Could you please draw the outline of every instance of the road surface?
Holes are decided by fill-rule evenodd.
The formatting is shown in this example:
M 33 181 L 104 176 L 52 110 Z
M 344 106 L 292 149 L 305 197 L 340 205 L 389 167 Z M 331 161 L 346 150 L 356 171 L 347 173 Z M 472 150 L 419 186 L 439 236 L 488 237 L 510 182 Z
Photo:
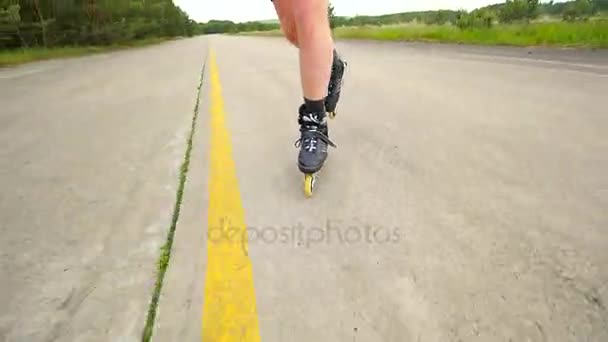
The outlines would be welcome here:
M 608 119 L 604 97 L 608 92 L 608 53 L 566 50 L 494 48 L 412 43 L 340 42 L 338 47 L 350 65 L 337 118 L 329 123 L 335 144 L 312 199 L 305 199 L 296 163 L 297 107 L 301 101 L 296 51 L 281 39 L 213 36 L 180 40 L 140 49 L 0 70 L 0 148 L 1 224 L 0 341 L 141 341 L 157 276 L 157 264 L 175 213 L 179 217 L 153 326 L 153 341 L 307 341 L 608 341 Z M 179 190 L 180 166 L 188 160 L 183 192 Z

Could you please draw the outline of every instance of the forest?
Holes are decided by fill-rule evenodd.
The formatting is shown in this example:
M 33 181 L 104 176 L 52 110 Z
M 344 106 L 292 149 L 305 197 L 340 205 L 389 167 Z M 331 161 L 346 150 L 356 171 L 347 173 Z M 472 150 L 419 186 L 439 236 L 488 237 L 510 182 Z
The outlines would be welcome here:
M 550 16 L 570 21 L 587 18 L 602 11 L 608 11 L 608 0 L 577 0 L 561 2 L 550 1 L 542 3 L 538 0 L 508 0 L 504 2 L 479 8 L 469 12 L 462 10 L 446 10 L 396 13 L 378 16 L 357 16 L 348 18 L 336 16 L 331 16 L 332 26 L 337 27 L 347 26 L 386 25 L 405 23 L 414 21 L 431 25 L 441 25 L 447 23 L 451 23 L 462 28 L 478 26 L 492 26 L 495 22 L 508 23 L 523 21 L 529 21 L 544 16 Z
M 170 0 L 0 0 L 0 49 L 39 47 L 45 48 L 63 46 L 107 45 L 145 38 L 188 36 L 202 33 L 202 28 Z
M 23 48 L 42 48 L 72 46 L 99 46 L 116 44 L 150 38 L 188 37 L 193 35 L 278 30 L 278 22 L 249 22 L 239 23 L 223 20 L 214 20 L 204 23 L 199 23 L 193 20 L 171 0 L 0 0 L 0 50 Z M 548 16 L 565 21 L 581 21 L 603 11 L 608 11 L 608 0 L 579 0 L 543 3 L 538 0 L 507 0 L 506 2 L 488 6 L 471 11 L 443 10 L 399 13 L 376 16 L 341 17 L 334 14 L 334 8 L 330 5 L 330 20 L 332 27 L 357 27 L 369 25 L 378 26 L 414 22 L 436 25 L 449 23 L 461 28 L 490 27 L 497 23 L 509 23 L 530 21 L 543 16 Z
M 496 23 L 509 23 L 530 21 L 545 16 L 567 21 L 583 20 L 603 11 L 608 11 L 608 0 L 577 0 L 561 2 L 541 2 L 537 0 L 508 0 L 503 2 L 470 11 L 458 10 L 441 10 L 397 13 L 375 16 L 360 15 L 351 17 L 335 16 L 335 9 L 330 2 L 329 11 L 330 22 L 332 27 L 357 27 L 369 25 L 374 26 L 390 25 L 414 22 L 432 25 L 442 25 L 448 23 L 458 26 L 462 28 L 491 26 Z M 256 22 L 236 23 L 229 21 L 221 21 L 215 20 L 204 24 L 203 33 L 233 33 L 253 31 L 267 31 L 279 29 L 278 23 Z

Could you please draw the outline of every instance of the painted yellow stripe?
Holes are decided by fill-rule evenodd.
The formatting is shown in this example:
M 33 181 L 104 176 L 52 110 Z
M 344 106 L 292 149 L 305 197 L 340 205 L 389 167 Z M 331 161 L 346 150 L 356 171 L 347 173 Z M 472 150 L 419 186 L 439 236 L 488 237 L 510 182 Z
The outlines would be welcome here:
M 219 75 L 214 51 L 210 51 L 208 64 L 210 69 L 210 117 L 211 137 L 208 224 L 210 231 L 208 242 L 208 263 L 205 282 L 205 290 L 202 337 L 204 342 L 251 341 L 260 341 L 251 261 L 246 253 L 247 236 L 244 216 L 232 152 L 230 136 L 225 121 L 225 114 Z

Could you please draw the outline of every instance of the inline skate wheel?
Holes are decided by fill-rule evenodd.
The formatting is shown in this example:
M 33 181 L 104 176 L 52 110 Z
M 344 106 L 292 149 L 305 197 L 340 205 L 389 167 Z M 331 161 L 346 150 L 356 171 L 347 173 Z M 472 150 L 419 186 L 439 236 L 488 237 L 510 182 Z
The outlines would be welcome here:
M 327 113 L 330 119 L 334 119 L 335 118 L 337 114 L 336 111 L 332 111 Z
M 304 183 L 304 192 L 306 196 L 310 198 L 313 194 L 315 182 L 315 176 L 311 174 L 305 174 Z

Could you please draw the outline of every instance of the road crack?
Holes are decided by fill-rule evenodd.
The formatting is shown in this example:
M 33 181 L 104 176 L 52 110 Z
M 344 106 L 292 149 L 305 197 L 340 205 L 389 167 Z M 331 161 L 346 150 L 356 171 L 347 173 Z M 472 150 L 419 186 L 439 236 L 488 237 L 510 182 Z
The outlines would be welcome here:
M 177 223 L 179 218 L 184 189 L 190 162 L 191 153 L 196 124 L 199 113 L 201 93 L 205 73 L 206 63 L 206 57 L 200 75 L 200 80 L 198 84 L 195 106 L 193 113 L 190 131 L 187 141 L 184 159 L 180 167 L 179 182 L 173 213 L 172 219 L 166 242 L 161 249 L 161 254 L 158 261 L 158 272 L 155 286 L 149 308 L 145 326 L 143 331 L 142 342 L 148 342 L 152 339 L 154 324 L 157 312 L 159 298 L 162 288 L 163 282 L 169 263 Z

